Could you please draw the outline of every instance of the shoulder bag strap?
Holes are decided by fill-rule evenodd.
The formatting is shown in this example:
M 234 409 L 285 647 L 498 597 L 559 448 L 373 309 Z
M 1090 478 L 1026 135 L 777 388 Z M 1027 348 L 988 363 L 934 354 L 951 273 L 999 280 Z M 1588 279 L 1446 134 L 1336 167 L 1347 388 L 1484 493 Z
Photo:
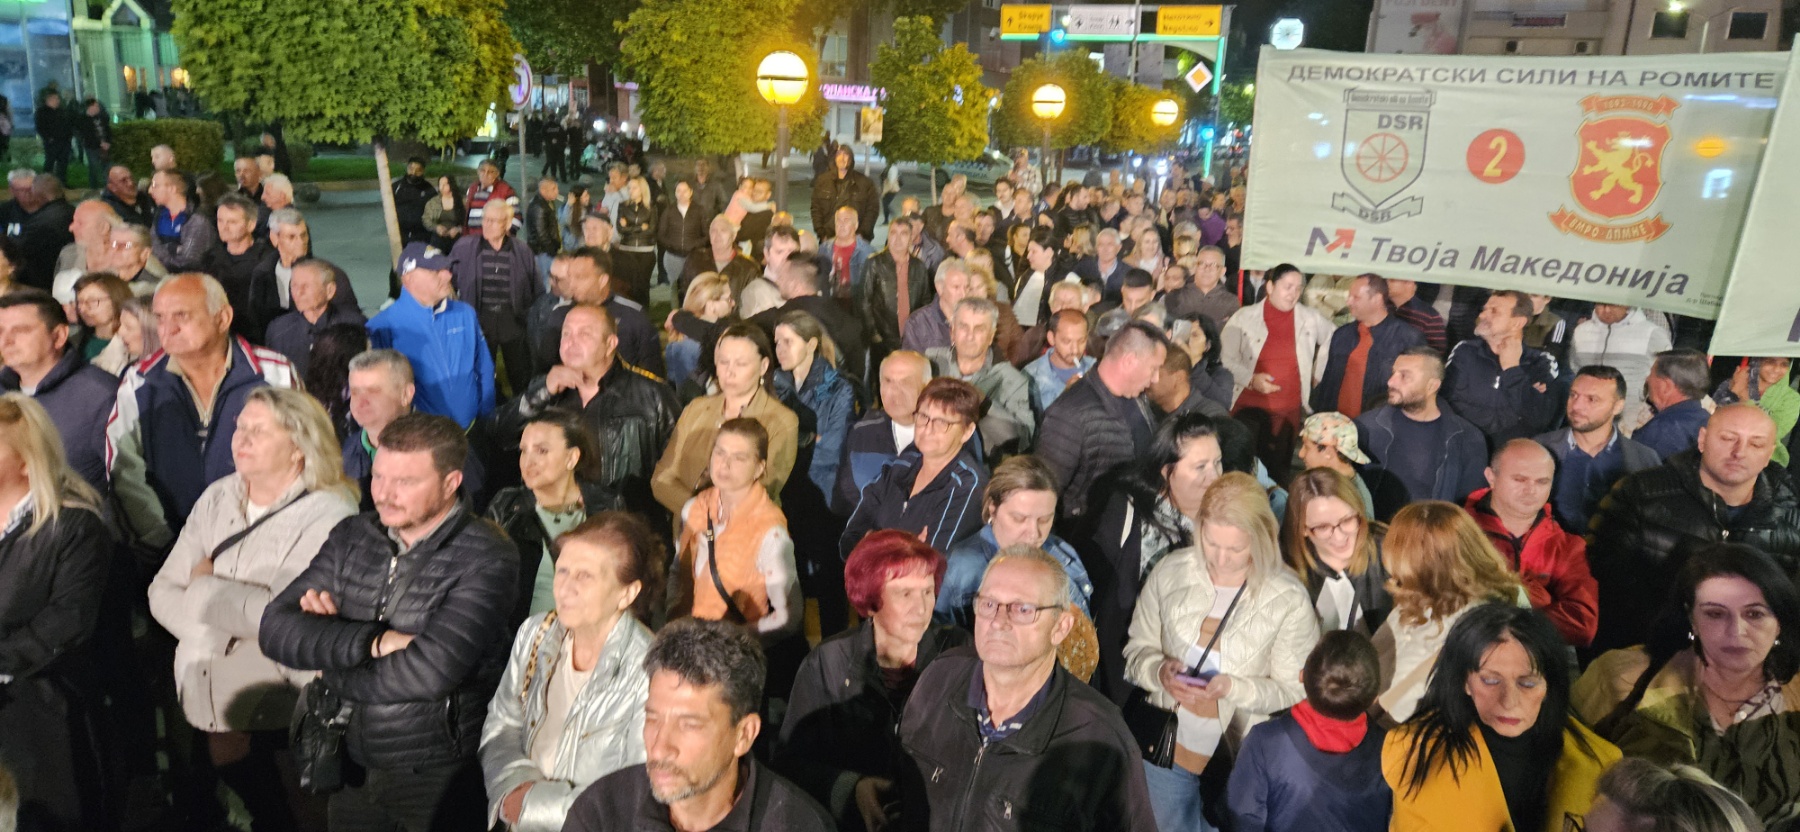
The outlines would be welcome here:
M 244 528 L 228 536 L 217 544 L 208 555 L 208 560 L 213 560 L 223 553 L 239 543 L 260 526 L 288 508 L 304 499 L 308 494 L 303 494 L 267 512 Z
M 1215 631 L 1203 651 L 1200 658 L 1195 665 L 1195 669 L 1203 668 L 1206 660 L 1213 651 L 1219 638 L 1225 630 L 1233 613 L 1247 590 L 1247 582 L 1238 589 Z
M 522 676 L 520 688 L 520 702 L 523 706 L 527 700 L 531 683 L 536 673 L 540 650 L 547 633 L 557 618 L 557 612 L 553 609 L 546 614 L 535 634 L 531 644 L 530 650 Z
M 713 517 L 709 511 L 707 518 L 707 528 L 705 534 L 707 549 L 706 553 L 710 577 L 715 589 L 725 602 L 728 608 L 727 619 L 736 623 L 747 623 L 748 619 L 737 606 L 734 598 L 723 583 L 717 563 L 716 536 Z

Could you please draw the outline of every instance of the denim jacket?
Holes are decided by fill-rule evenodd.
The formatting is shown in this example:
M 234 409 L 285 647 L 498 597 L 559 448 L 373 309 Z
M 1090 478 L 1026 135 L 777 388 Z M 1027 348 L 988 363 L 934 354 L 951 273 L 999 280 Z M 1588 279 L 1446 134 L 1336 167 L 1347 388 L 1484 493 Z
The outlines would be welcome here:
M 952 547 L 948 555 L 948 562 L 942 585 L 938 591 L 934 620 L 940 623 L 953 623 L 969 629 L 973 628 L 973 602 L 988 564 L 1000 550 L 991 523 L 983 526 L 979 533 Z M 1086 568 L 1070 544 L 1051 534 L 1041 547 L 1061 562 L 1072 584 L 1074 604 L 1086 615 L 1092 616 L 1089 603 L 1093 592 L 1093 585 Z

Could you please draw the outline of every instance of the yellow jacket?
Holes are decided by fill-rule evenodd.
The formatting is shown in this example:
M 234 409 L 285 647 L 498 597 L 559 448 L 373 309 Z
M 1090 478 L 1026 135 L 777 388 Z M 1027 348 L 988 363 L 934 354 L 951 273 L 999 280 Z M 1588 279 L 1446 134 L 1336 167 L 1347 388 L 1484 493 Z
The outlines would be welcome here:
M 654 498 L 678 518 L 683 505 L 698 492 L 701 481 L 707 470 L 718 429 L 723 421 L 724 395 L 717 394 L 693 400 L 681 413 L 670 440 L 654 470 L 651 483 Z M 796 458 L 798 421 L 796 415 L 765 389 L 759 389 L 742 410 L 742 415 L 759 421 L 770 436 L 763 483 L 776 501 L 792 470 Z
M 1458 778 L 1453 776 L 1441 762 L 1418 792 L 1410 792 L 1402 773 L 1414 749 L 1415 727 L 1404 725 L 1387 735 L 1382 754 L 1383 773 L 1394 794 L 1395 803 L 1390 828 L 1394 832 L 1510 832 L 1514 829 L 1493 761 L 1479 729 L 1472 729 L 1478 754 Z M 1564 735 L 1564 748 L 1549 782 L 1547 819 L 1541 828 L 1549 832 L 1581 828 L 1595 796 L 1595 783 L 1602 772 L 1622 756 L 1618 749 L 1571 719 Z M 1577 735 L 1585 739 L 1594 754 L 1584 753 L 1574 740 Z

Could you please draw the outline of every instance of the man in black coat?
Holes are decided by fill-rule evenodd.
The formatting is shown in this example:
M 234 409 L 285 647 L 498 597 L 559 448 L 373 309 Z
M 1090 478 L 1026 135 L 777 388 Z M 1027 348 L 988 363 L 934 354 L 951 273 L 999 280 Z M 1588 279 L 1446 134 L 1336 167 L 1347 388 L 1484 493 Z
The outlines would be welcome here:
M 665 358 L 656 331 L 638 304 L 613 291 L 611 258 L 606 252 L 590 246 L 570 252 L 565 252 L 552 259 L 550 292 L 538 298 L 527 313 L 527 328 L 531 341 L 532 364 L 535 374 L 545 374 L 559 362 L 562 326 L 569 309 L 576 303 L 591 304 L 605 308 L 612 316 L 619 343 L 617 357 L 660 378 L 665 375 Z
M 486 804 L 477 752 L 487 707 L 504 668 L 512 635 L 507 626 L 518 583 L 517 550 L 499 528 L 465 510 L 456 498 L 468 445 L 462 429 L 447 417 L 411 413 L 394 420 L 383 432 L 372 484 L 377 512 L 345 519 L 333 531 L 310 566 L 267 606 L 260 631 L 260 648 L 270 659 L 296 669 L 324 671 L 319 680 L 354 709 L 343 746 L 361 775 L 329 798 L 333 827 L 486 830 Z
M 880 209 L 879 190 L 867 176 L 855 170 L 853 154 L 848 146 L 840 145 L 834 155 L 834 168 L 816 177 L 813 184 L 811 210 L 814 229 L 832 228 L 832 216 L 839 207 L 848 206 L 857 209 L 859 220 L 858 235 L 872 242 L 876 217 Z
M 871 352 L 870 366 L 878 366 L 889 353 L 901 349 L 905 319 L 931 302 L 934 292 L 932 276 L 920 258 L 912 252 L 912 223 L 904 217 L 897 217 L 890 223 L 886 248 L 869 258 L 865 271 L 863 295 L 853 303 L 861 308 Z M 905 295 L 900 295 L 902 268 L 904 267 Z M 898 304 L 903 299 L 906 305 L 904 316 Z
M 95 97 L 89 96 L 84 103 L 82 113 L 74 118 L 74 133 L 78 139 L 86 162 L 88 186 L 90 190 L 100 187 L 110 165 L 110 151 L 112 144 L 111 116 Z
M 646 762 L 613 772 L 590 785 L 572 804 L 563 828 L 565 832 L 597 832 L 627 828 L 635 830 L 780 830 L 784 832 L 829 832 L 836 828 L 825 809 L 799 789 L 749 754 L 763 726 L 759 712 L 767 666 L 757 640 L 740 625 L 689 618 L 668 625 L 655 637 L 643 664 L 649 678 L 643 733 Z M 508 800 L 499 807 L 502 817 L 518 816 Z
M 419 157 L 410 157 L 407 163 L 405 174 L 392 184 L 397 217 L 404 243 L 419 242 L 430 242 L 434 231 L 425 227 L 422 220 L 423 209 L 430 200 L 438 195 L 436 184 L 425 178 L 426 161 Z
M 1040 549 L 1020 546 L 1002 550 L 989 565 L 975 604 L 975 648 L 947 651 L 922 673 L 906 704 L 899 737 L 910 758 L 901 775 L 902 826 L 909 830 L 1011 829 L 1080 832 L 1146 832 L 1156 829 L 1140 751 L 1115 705 L 1060 667 L 1056 651 L 1074 627 L 1071 583 L 1060 562 Z
M 821 277 L 818 262 L 805 258 L 796 258 L 787 262 L 776 275 L 775 284 L 786 302 L 781 306 L 760 313 L 751 319 L 773 337 L 774 328 L 791 312 L 804 312 L 815 318 L 835 343 L 838 353 L 838 369 L 859 380 L 867 380 L 866 348 L 861 321 L 837 302 L 820 295 Z
M 1387 383 L 1391 376 L 1395 359 L 1408 348 L 1425 345 L 1423 334 L 1389 313 L 1386 280 L 1375 274 L 1364 274 L 1354 279 L 1348 291 L 1348 306 L 1354 320 L 1336 328 L 1329 343 L 1329 356 L 1320 381 L 1312 388 L 1311 405 L 1314 412 L 1340 412 L 1353 419 L 1365 412 L 1378 408 L 1387 402 Z M 1359 376 L 1360 382 L 1355 389 L 1345 389 L 1346 378 L 1355 381 Z
M 292 304 L 281 297 L 276 276 L 278 253 L 267 241 L 257 239 L 254 234 L 258 206 L 244 197 L 234 194 L 223 197 L 215 213 L 218 241 L 207 255 L 205 271 L 217 279 L 224 288 L 234 313 L 233 329 L 254 343 L 264 344 L 267 325 Z
M 1095 369 L 1070 386 L 1046 411 L 1038 440 L 1038 452 L 1056 475 L 1060 489 L 1059 514 L 1069 532 L 1062 535 L 1065 539 L 1086 539 L 1075 531 L 1090 508 L 1098 510 L 1106 501 L 1094 498 L 1095 485 L 1104 485 L 1116 468 L 1143 457 L 1149 450 L 1155 426 L 1143 397 L 1163 366 L 1169 345 L 1159 327 L 1135 320 L 1113 335 Z
M 1689 553 L 1707 545 L 1726 541 L 1751 545 L 1768 554 L 1784 573 L 1793 575 L 1800 566 L 1800 496 L 1786 470 L 1769 464 L 1776 441 L 1774 421 L 1756 405 L 1742 404 L 1718 408 L 1701 432 L 1698 449 L 1680 452 L 1659 466 L 1625 475 L 1601 502 L 1588 541 L 1588 562 L 1599 587 L 1599 629 L 1592 647 L 1596 653 L 1643 643 L 1680 567 Z
M 71 141 L 74 135 L 74 120 L 64 106 L 60 93 L 52 91 L 45 95 L 42 102 L 35 110 L 34 117 L 37 132 L 42 143 L 44 155 L 44 171 L 62 180 L 66 179 L 71 156 Z
M 33 209 L 23 220 L 20 242 L 24 260 L 15 279 L 28 285 L 48 291 L 53 286 L 56 262 L 63 248 L 74 239 L 71 230 L 75 208 L 66 200 L 63 184 L 57 176 L 40 173 L 31 183 Z

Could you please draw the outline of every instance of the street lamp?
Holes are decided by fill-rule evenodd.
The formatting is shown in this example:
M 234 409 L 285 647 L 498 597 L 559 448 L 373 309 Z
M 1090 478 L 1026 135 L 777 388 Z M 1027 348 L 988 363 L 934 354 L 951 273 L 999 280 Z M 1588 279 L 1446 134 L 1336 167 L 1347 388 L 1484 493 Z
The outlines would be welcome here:
M 1152 109 L 1151 118 L 1153 123 L 1160 127 L 1168 127 L 1176 123 L 1179 117 L 1179 104 L 1172 98 L 1165 98 L 1156 102 Z
M 763 58 L 758 67 L 757 88 L 761 96 L 770 103 L 776 105 L 778 111 L 777 160 L 777 176 L 775 186 L 775 196 L 778 211 L 786 209 L 786 194 L 787 182 L 786 165 L 789 148 L 788 108 L 804 96 L 809 84 L 808 68 L 801 57 L 791 51 L 775 51 Z
M 1051 123 L 1062 115 L 1066 107 L 1067 99 L 1065 91 L 1057 84 L 1044 84 L 1034 91 L 1031 103 L 1031 109 L 1034 115 L 1043 121 L 1044 140 L 1042 164 L 1042 176 L 1046 187 L 1050 184 L 1051 178 L 1050 168 L 1051 146 Z

